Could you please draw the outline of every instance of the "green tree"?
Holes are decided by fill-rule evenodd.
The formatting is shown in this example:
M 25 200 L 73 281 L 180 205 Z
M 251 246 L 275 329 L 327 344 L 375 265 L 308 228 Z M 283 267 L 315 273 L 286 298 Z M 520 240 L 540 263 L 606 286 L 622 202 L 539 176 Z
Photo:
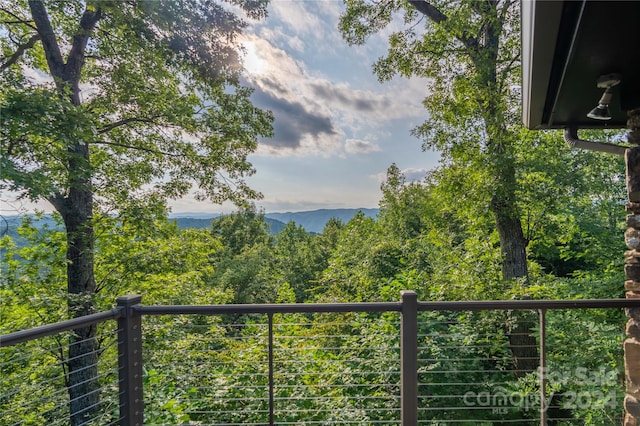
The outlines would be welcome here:
M 340 29 L 348 43 L 363 44 L 368 36 L 385 28 L 397 15 L 403 15 L 405 27 L 390 34 L 388 55 L 375 62 L 374 69 L 380 80 L 388 80 L 395 75 L 427 77 L 429 84 L 424 104 L 431 117 L 412 132 L 424 140 L 424 147 L 441 152 L 443 166 L 439 172 L 440 181 L 448 181 L 450 202 L 466 208 L 474 216 L 483 220 L 489 213 L 493 219 L 491 225 L 499 237 L 501 280 L 528 283 L 527 240 L 523 232 L 522 219 L 518 204 L 518 188 L 517 172 L 520 146 L 529 142 L 519 130 L 518 93 L 514 88 L 519 86 L 519 3 L 511 0 L 471 1 L 421 0 L 370 2 L 363 0 L 349 0 L 340 22 Z M 532 370 L 537 366 L 536 355 L 528 350 L 535 342 L 526 330 L 514 330 L 512 340 L 516 370 Z
M 381 284 L 386 280 L 380 274 L 383 264 L 384 253 L 387 247 L 377 221 L 358 212 L 343 228 L 338 237 L 335 247 L 332 251 L 326 268 L 321 275 L 317 297 L 320 301 L 341 302 L 357 302 L 381 300 Z M 392 296 L 397 298 L 397 293 Z M 379 262 L 376 264 L 376 256 Z
M 114 296 L 126 294 L 142 294 L 144 304 L 206 304 L 227 302 L 228 298 L 221 289 L 210 286 L 211 278 L 214 274 L 214 260 L 222 250 L 220 242 L 205 229 L 180 229 L 165 216 L 139 224 L 110 217 L 103 218 L 96 225 L 97 242 L 96 259 L 96 279 L 99 291 L 96 300 L 102 311 L 112 306 Z
M 115 295 L 142 294 L 144 304 L 195 304 L 228 303 L 231 299 L 223 290 L 209 285 L 214 272 L 212 260 L 221 249 L 221 245 L 206 229 L 180 229 L 163 214 L 155 219 L 148 214 L 140 217 L 100 217 L 95 220 L 96 247 L 95 268 L 97 291 L 95 302 L 100 311 L 112 308 Z M 18 247 L 9 235 L 0 239 L 3 270 L 0 286 L 0 327 L 4 333 L 62 320 L 66 317 L 64 283 L 66 262 L 64 252 L 66 241 L 60 217 L 54 214 L 55 226 L 42 226 L 50 223 L 27 216 L 17 231 L 24 243 Z M 69 415 L 63 390 L 65 373 L 64 351 L 67 334 L 64 333 L 11 348 L 2 353 L 4 368 L 2 374 L 6 388 L 11 390 L 0 402 L 5 411 L 14 413 L 5 422 L 48 424 L 59 422 Z M 110 389 L 113 377 L 107 372 L 118 362 L 112 322 L 99 325 L 96 331 L 100 354 L 99 365 L 101 404 L 100 425 L 117 417 L 117 411 L 108 407 L 118 406 Z M 184 339 L 185 329 L 174 325 L 174 318 L 148 317 L 146 343 L 153 353 L 175 349 L 174 345 Z M 145 384 L 145 395 L 154 403 L 168 392 L 166 384 L 161 389 Z M 152 423 L 160 420 L 156 413 L 164 408 L 151 405 L 144 418 Z M 16 353 L 24 353 L 31 354 L 23 362 L 15 363 Z M 168 329 L 175 329 L 175 340 L 167 341 Z M 194 324 L 204 321 L 196 316 L 189 323 Z M 154 356 L 149 363 L 153 369 Z M 24 377 L 34 378 L 25 382 Z M 190 353 L 184 357 L 193 358 Z
M 296 302 L 303 302 L 309 299 L 310 293 L 316 282 L 319 275 L 327 266 L 328 254 L 320 245 L 324 242 L 319 235 L 309 234 L 301 225 L 297 225 L 291 221 L 277 235 L 274 250 L 274 273 L 280 276 L 282 280 L 290 285 L 296 296 Z
M 264 213 L 258 212 L 254 206 L 249 206 L 231 214 L 226 215 L 216 218 L 212 221 L 211 230 L 212 235 L 218 238 L 223 245 L 224 249 L 223 256 L 231 256 L 240 254 L 244 250 L 259 244 L 271 244 L 272 239 L 268 231 L 268 226 L 264 218 Z
M 520 155 L 527 159 L 519 163 L 518 173 L 519 189 L 519 208 L 524 218 L 524 233 L 527 240 L 530 259 L 541 266 L 544 272 L 569 277 L 584 273 L 605 275 L 611 272 L 610 266 L 617 264 L 621 273 L 622 255 L 625 249 L 622 235 L 624 231 L 626 193 L 623 160 L 613 155 L 573 149 L 562 143 L 549 143 L 554 134 L 543 132 L 530 139 L 530 143 L 521 147 Z M 612 132 L 598 132 L 590 137 L 599 140 L 610 140 L 618 136 Z M 610 288 L 608 298 L 621 291 L 621 285 Z M 620 275 L 620 283 L 625 279 Z
M 277 295 L 277 285 L 271 275 L 271 266 L 273 262 L 273 238 L 268 231 L 268 225 L 264 219 L 264 214 L 256 211 L 255 207 L 251 206 L 228 215 L 221 216 L 212 221 L 211 234 L 222 244 L 222 250 L 213 258 L 215 273 L 212 278 L 211 285 L 222 289 L 229 294 L 232 303 L 262 303 L 275 302 Z
M 386 179 L 381 186 L 382 197 L 380 201 L 380 212 L 379 216 L 383 229 L 386 229 L 393 238 L 405 241 L 416 237 L 425 230 L 424 216 L 435 217 L 437 212 L 432 211 L 424 195 L 424 188 L 420 185 L 413 183 L 407 184 L 405 177 L 394 162 L 387 170 Z
M 5 3 L 0 7 L 0 82 L 4 88 L 0 96 L 1 190 L 14 190 L 31 200 L 48 200 L 64 220 L 67 239 L 67 283 L 69 316 L 77 317 L 93 312 L 96 287 L 94 272 L 94 211 L 116 214 L 121 203 L 137 200 L 142 204 L 153 194 L 161 199 L 185 196 L 196 183 L 196 197 L 238 201 L 257 196 L 242 180 L 254 170 L 245 158 L 255 148 L 258 136 L 271 134 L 271 115 L 253 107 L 249 100 L 251 90 L 239 85 L 240 61 L 236 39 L 246 24 L 240 14 L 256 19 L 266 17 L 266 1 L 229 1 L 230 5 L 200 1 L 153 1 L 119 2 L 97 0 L 65 2 L 34 0 Z M 76 330 L 68 358 L 70 408 L 72 425 L 84 423 L 98 407 L 95 366 L 97 354 L 93 326 Z
M 447 1 L 369 2 L 355 0 L 347 2 L 347 10 L 341 18 L 340 28 L 347 41 L 354 44 L 363 44 L 368 36 L 386 27 L 398 12 L 404 13 L 406 28 L 389 35 L 389 53 L 373 66 L 380 80 L 388 80 L 396 74 L 427 77 L 430 81 L 428 94 L 424 102 L 431 118 L 413 132 L 424 139 L 425 147 L 439 150 L 446 165 L 456 167 L 464 164 L 467 171 L 464 186 L 455 192 L 456 202 L 466 202 L 463 191 L 471 186 L 477 187 L 473 193 L 492 214 L 499 237 L 502 255 L 502 275 L 505 280 L 527 277 L 526 244 L 517 205 L 516 159 L 519 136 L 512 128 L 516 124 L 517 110 L 513 88 L 518 82 L 515 70 L 519 60 L 518 3 L 511 1 Z
M 409 288 L 415 288 L 422 300 L 465 300 L 483 298 L 498 298 L 504 296 L 503 288 L 500 284 L 500 265 L 499 252 L 496 248 L 497 239 L 486 226 L 486 221 L 466 217 L 466 212 L 457 203 L 452 202 L 447 181 L 440 181 L 435 171 L 422 181 L 407 183 L 404 174 L 393 164 L 387 171 L 387 179 L 381 186 L 383 196 L 381 200 L 378 227 L 385 245 L 396 250 L 386 252 L 388 261 L 395 259 L 395 276 Z

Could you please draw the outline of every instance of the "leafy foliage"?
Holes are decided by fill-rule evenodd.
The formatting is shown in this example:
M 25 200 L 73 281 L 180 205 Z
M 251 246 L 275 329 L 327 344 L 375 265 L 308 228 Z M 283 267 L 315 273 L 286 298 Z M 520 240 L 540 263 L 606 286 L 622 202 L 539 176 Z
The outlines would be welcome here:
M 245 156 L 256 147 L 256 137 L 270 134 L 270 114 L 258 110 L 249 103 L 250 90 L 237 85 L 241 66 L 235 41 L 245 24 L 243 20 L 220 4 L 175 1 L 122 3 L 96 1 L 85 4 L 43 4 L 40 11 L 18 2 L 2 11 L 5 31 L 1 46 L 6 55 L 23 39 L 31 35 L 44 37 L 28 22 L 39 17 L 51 22 L 54 38 L 48 42 L 59 44 L 59 59 L 46 42 L 25 50 L 15 63 L 7 66 L 1 75 L 3 87 L 2 104 L 3 188 L 23 191 L 30 198 L 54 199 L 66 195 L 73 180 L 65 166 L 73 157 L 70 147 L 79 142 L 90 147 L 91 157 L 86 159 L 86 170 L 70 170 L 75 174 L 89 173 L 95 190 L 106 208 L 113 209 L 136 199 L 142 202 L 151 189 L 147 185 L 154 184 L 152 191 L 170 197 L 184 196 L 194 181 L 198 186 L 198 196 L 240 201 L 247 196 L 257 196 L 239 178 L 253 171 Z M 78 76 L 65 87 L 61 81 L 53 59 L 79 62 Z M 70 41 L 81 30 L 77 24 L 83 20 L 95 20 L 95 28 L 89 28 L 83 52 Z M 252 19 L 266 15 L 265 2 L 237 2 Z M 50 77 L 37 79 L 25 71 L 29 66 Z M 73 96 L 79 96 L 78 85 L 83 85 L 82 103 L 74 102 Z

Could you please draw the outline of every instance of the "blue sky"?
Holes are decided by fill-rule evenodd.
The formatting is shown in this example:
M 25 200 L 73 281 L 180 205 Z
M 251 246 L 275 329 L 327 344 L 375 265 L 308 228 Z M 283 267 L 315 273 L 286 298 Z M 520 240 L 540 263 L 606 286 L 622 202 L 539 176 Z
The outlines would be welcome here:
M 364 46 L 349 46 L 342 38 L 336 26 L 344 5 L 338 0 L 309 1 L 291 0 L 272 0 L 267 20 L 252 23 L 241 40 L 245 50 L 245 83 L 255 89 L 252 99 L 255 105 L 273 112 L 275 137 L 260 141 L 257 151 L 249 157 L 257 172 L 247 180 L 251 187 L 261 192 L 264 198 L 255 204 L 266 212 L 302 211 L 323 208 L 376 208 L 381 195 L 379 187 L 388 167 L 395 162 L 409 179 L 419 179 L 438 162 L 438 153 L 421 151 L 421 141 L 410 135 L 410 130 L 428 117 L 422 104 L 427 88 L 426 80 L 397 77 L 381 84 L 371 70 L 375 60 L 386 53 L 388 32 L 373 36 Z M 226 213 L 236 209 L 231 203 L 221 206 L 188 198 L 169 202 L 173 213 Z M 28 211 L 35 207 L 25 202 L 14 203 L 3 196 L 1 210 L 6 214 Z M 43 203 L 36 207 L 51 212 L 51 207 Z
M 273 138 L 261 141 L 258 150 L 249 158 L 258 172 L 247 181 L 265 197 L 256 204 L 268 212 L 300 211 L 327 208 L 377 207 L 380 196 L 379 186 L 387 168 L 394 162 L 412 178 L 420 178 L 437 164 L 438 154 L 421 150 L 421 141 L 410 135 L 410 130 L 428 118 L 422 104 L 427 83 L 422 79 L 397 78 L 381 84 L 371 70 L 373 62 L 386 53 L 386 33 L 372 37 L 365 46 L 349 46 L 341 37 L 336 25 L 344 6 L 340 0 L 317 1 L 271 0 L 268 18 L 251 26 L 243 40 L 246 51 L 245 62 L 247 84 L 256 89 L 252 98 L 255 105 L 273 111 L 275 118 Z M 173 212 L 230 211 L 232 206 L 217 206 L 185 199 L 172 203 Z

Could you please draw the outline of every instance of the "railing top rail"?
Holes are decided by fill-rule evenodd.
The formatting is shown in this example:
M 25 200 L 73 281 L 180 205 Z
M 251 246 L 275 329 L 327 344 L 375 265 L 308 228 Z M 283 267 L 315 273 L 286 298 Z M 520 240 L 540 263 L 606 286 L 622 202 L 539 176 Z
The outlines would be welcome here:
M 140 305 L 132 307 L 135 312 L 144 315 L 169 315 L 192 314 L 204 314 L 208 315 L 217 314 L 268 314 L 291 313 L 319 313 L 342 312 L 384 312 L 393 311 L 400 312 L 402 309 L 402 303 L 398 302 L 364 302 L 360 303 L 310 303 L 288 304 L 243 304 L 221 305 L 160 305 L 150 306 Z
M 241 314 L 258 313 L 262 314 L 293 313 L 361 312 L 375 312 L 402 311 L 402 302 L 379 302 L 377 303 L 316 303 L 294 304 L 244 304 L 222 305 L 159 305 L 151 306 L 139 305 L 132 307 L 136 312 L 143 315 L 217 314 Z M 640 299 L 590 299 L 586 300 L 496 300 L 474 301 L 448 301 L 418 302 L 418 311 L 432 310 L 441 311 L 487 310 L 571 309 L 588 308 L 640 308 Z
M 640 299 L 621 299 L 587 299 L 565 300 L 496 300 L 474 301 L 448 301 L 418 302 L 418 310 L 422 311 L 433 310 L 445 311 L 468 310 L 520 310 L 543 309 L 582 309 L 605 308 L 640 308 Z
M 10 346 L 19 343 L 51 335 L 70 330 L 120 318 L 122 314 L 123 309 L 119 307 L 110 310 L 92 314 L 56 323 L 41 326 L 15 332 L 0 336 L 0 347 Z
M 402 302 L 375 302 L 371 303 L 319 303 L 297 304 L 246 304 L 224 305 L 166 305 L 146 306 L 138 304 L 130 307 L 137 315 L 171 315 L 194 314 L 208 315 L 223 314 L 251 314 L 361 312 L 401 312 L 403 308 Z M 418 302 L 417 310 L 422 311 L 514 310 L 549 309 L 629 308 L 640 308 L 640 299 L 624 299 L 557 300 L 498 300 L 476 301 L 446 301 Z M 64 321 L 7 334 L 0 336 L 0 347 L 8 346 L 61 332 L 120 318 L 124 313 L 124 307 L 117 307 L 110 310 Z

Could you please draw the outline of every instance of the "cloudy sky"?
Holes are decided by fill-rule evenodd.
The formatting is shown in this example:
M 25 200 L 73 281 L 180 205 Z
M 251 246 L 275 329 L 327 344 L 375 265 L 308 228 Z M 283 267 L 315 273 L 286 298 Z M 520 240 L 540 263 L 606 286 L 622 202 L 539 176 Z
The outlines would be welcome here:
M 327 208 L 377 207 L 380 196 L 379 186 L 387 168 L 394 162 L 411 177 L 423 177 L 425 170 L 436 166 L 437 154 L 421 151 L 421 141 L 410 135 L 410 129 L 426 120 L 426 112 L 422 105 L 426 87 L 425 80 L 398 78 L 381 84 L 372 73 L 372 63 L 386 52 L 386 35 L 376 36 L 364 46 L 348 46 L 336 28 L 343 6 L 339 0 L 316 1 L 272 0 L 267 20 L 252 25 L 243 42 L 246 50 L 245 64 L 247 83 L 255 89 L 252 99 L 255 105 L 272 111 L 275 118 L 273 138 L 261 141 L 258 150 L 249 158 L 258 172 L 248 180 L 252 187 L 260 191 L 265 197 L 256 204 L 268 212 L 300 211 Z M 173 212 L 228 211 L 232 206 L 219 207 L 186 199 L 172 203 Z

